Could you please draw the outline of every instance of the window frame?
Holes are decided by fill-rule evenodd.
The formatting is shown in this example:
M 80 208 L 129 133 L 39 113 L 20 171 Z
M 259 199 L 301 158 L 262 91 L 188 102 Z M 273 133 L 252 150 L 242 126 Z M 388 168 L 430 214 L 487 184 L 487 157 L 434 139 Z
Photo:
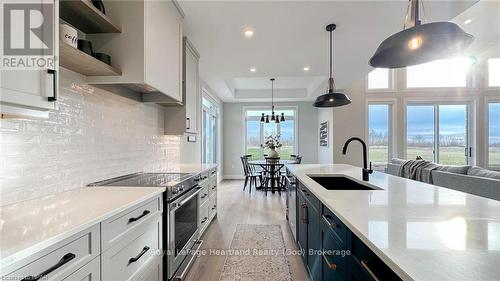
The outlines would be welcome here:
M 203 87 L 201 89 L 200 109 L 201 115 L 201 161 L 203 164 L 205 161 L 205 146 L 204 141 L 205 137 L 204 122 L 204 110 L 210 115 L 215 117 L 215 126 L 214 139 L 215 137 L 214 146 L 214 157 L 215 163 L 220 165 L 221 161 L 220 149 L 221 149 L 220 142 L 221 133 L 220 135 L 221 127 L 221 105 L 212 96 L 208 91 L 208 90 Z M 214 107 L 206 107 L 203 103 L 203 99 L 208 100 Z
M 397 92 L 396 83 L 396 71 L 393 69 L 388 69 L 389 73 L 389 78 L 388 76 L 389 82 L 389 88 L 380 88 L 370 89 L 369 86 L 369 73 L 377 68 L 373 68 L 365 77 L 365 92 L 368 93 L 392 93 Z
M 408 138 L 407 131 L 407 110 L 408 106 L 434 106 L 434 158 L 432 162 L 439 163 L 439 105 L 461 105 L 465 104 L 467 107 L 467 148 L 472 148 L 471 154 L 467 157 L 467 161 L 465 165 L 475 165 L 477 161 L 477 148 L 476 143 L 477 136 L 476 125 L 476 112 L 477 98 L 472 97 L 462 98 L 456 98 L 451 101 L 440 98 L 435 98 L 423 97 L 421 98 L 404 98 L 403 119 L 403 127 L 404 138 L 402 147 L 403 149 L 402 154 L 406 160 L 407 158 L 407 142 Z
M 419 92 L 437 92 L 435 91 L 444 92 L 449 92 L 450 90 L 463 91 L 475 91 L 476 89 L 475 77 L 476 73 L 476 68 L 477 64 L 472 64 L 467 71 L 466 76 L 466 85 L 464 86 L 435 87 L 430 86 L 428 87 L 422 87 L 408 88 L 408 72 L 407 68 L 402 69 L 401 74 L 402 83 L 401 92 L 406 93 L 404 94 Z
M 498 57 L 490 57 L 486 59 L 486 63 L 485 72 L 486 73 L 485 78 L 486 82 L 485 87 L 487 90 L 500 90 L 500 85 L 496 86 L 490 86 L 490 81 L 489 76 L 490 78 L 489 60 L 492 59 L 496 59 L 500 60 L 500 56 Z
M 365 140 L 369 140 L 369 105 L 389 105 L 389 111 L 388 115 L 389 121 L 389 133 L 388 154 L 387 165 L 390 161 L 397 153 L 397 122 L 396 118 L 397 108 L 397 98 L 365 98 Z M 383 170 L 383 165 L 377 165 L 380 167 L 375 167 L 376 170 Z M 368 146 L 367 153 L 368 159 L 370 159 L 369 152 L 369 143 Z
M 500 97 L 496 96 L 489 96 L 485 97 L 485 108 L 484 112 L 485 128 L 484 147 L 486 148 L 484 157 L 485 161 L 485 165 L 488 169 L 493 170 L 499 171 L 500 169 L 500 165 L 496 166 L 490 166 L 489 157 L 489 126 L 490 122 L 489 117 L 489 104 L 492 103 L 500 103 Z
M 285 110 L 290 110 L 294 112 L 293 121 L 294 119 L 294 125 L 293 130 L 294 128 L 293 154 L 297 154 L 299 150 L 298 131 L 298 124 L 299 120 L 298 113 L 298 106 L 275 106 L 275 112 L 279 112 Z M 247 111 L 253 111 L 257 110 L 264 111 L 268 111 L 271 109 L 267 106 L 242 106 L 242 119 L 244 125 L 242 129 L 242 135 L 244 136 L 243 141 L 243 154 L 247 154 L 247 120 L 248 122 L 247 115 Z M 265 136 L 263 136 L 263 132 L 264 132 L 262 123 L 260 123 L 260 138 L 261 142 L 264 140 Z M 251 120 L 256 120 L 260 121 L 260 116 L 256 116 L 251 118 Z M 260 158 L 258 159 L 263 159 L 263 151 L 261 148 L 260 153 Z M 280 133 L 280 126 L 278 126 L 277 132 Z

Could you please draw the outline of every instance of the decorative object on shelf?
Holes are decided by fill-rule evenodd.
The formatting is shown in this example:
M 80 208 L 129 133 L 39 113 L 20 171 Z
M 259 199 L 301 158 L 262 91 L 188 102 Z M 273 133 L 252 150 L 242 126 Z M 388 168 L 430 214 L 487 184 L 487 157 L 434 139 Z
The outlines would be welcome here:
M 111 58 L 108 54 L 102 53 L 93 53 L 93 56 L 97 59 L 109 65 L 111 65 Z
M 343 93 L 335 92 L 335 84 L 333 76 L 333 50 L 332 52 L 333 44 L 333 32 L 336 28 L 336 24 L 330 24 L 326 26 L 326 30 L 330 33 L 330 76 L 328 82 L 328 89 L 326 93 L 316 98 L 315 103 L 314 101 L 313 106 L 318 107 L 335 107 L 342 106 L 352 103 L 348 96 Z
M 273 136 L 271 133 L 270 135 L 266 136 L 266 140 L 263 146 L 263 148 L 267 148 L 270 149 L 269 154 L 268 152 L 268 157 L 275 158 L 279 157 L 279 155 L 276 149 L 282 147 L 282 143 L 280 141 L 280 135 Z
M 104 5 L 102 1 L 103 0 L 92 0 L 92 4 L 101 12 L 104 14 L 106 14 Z
M 90 41 L 81 39 L 78 39 L 78 49 L 85 53 L 86 53 L 92 56 L 93 52 L 92 47 L 92 43 Z
M 319 138 L 319 145 L 323 147 L 328 147 L 329 138 L 328 134 L 329 126 L 329 122 L 327 121 L 320 123 Z
M 273 121 L 276 123 L 284 122 L 285 120 L 285 118 L 284 113 L 281 113 L 281 115 L 277 114 L 275 116 L 274 107 L 274 92 L 273 94 L 274 88 L 274 84 L 275 78 L 271 78 L 270 80 L 272 85 L 271 92 L 271 110 L 271 121 Z M 269 115 L 265 115 L 265 113 L 262 113 L 260 121 L 262 123 L 268 123 L 270 122 Z
M 77 30 L 71 26 L 67 24 L 63 23 L 64 24 L 60 24 L 60 35 L 61 41 L 75 48 L 79 47 L 78 46 L 78 39 Z
M 392 35 L 382 42 L 369 62 L 370 66 L 381 68 L 400 68 L 424 63 L 440 59 L 448 58 L 456 56 L 463 52 L 474 40 L 473 36 L 464 32 L 457 24 L 450 22 L 437 22 L 422 24 L 419 15 L 419 0 L 409 0 L 407 11 L 402 31 Z M 422 6 L 425 14 L 425 9 L 422 1 Z M 409 25 L 406 24 L 409 19 Z

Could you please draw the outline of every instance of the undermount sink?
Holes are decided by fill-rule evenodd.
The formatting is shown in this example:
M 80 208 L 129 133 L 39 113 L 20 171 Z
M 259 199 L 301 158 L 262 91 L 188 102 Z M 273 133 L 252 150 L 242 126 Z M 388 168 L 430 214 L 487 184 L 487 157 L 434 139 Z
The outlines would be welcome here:
M 309 177 L 315 181 L 323 187 L 328 190 L 378 190 L 380 189 L 364 185 L 359 183 L 346 177 L 338 176 L 311 176 Z

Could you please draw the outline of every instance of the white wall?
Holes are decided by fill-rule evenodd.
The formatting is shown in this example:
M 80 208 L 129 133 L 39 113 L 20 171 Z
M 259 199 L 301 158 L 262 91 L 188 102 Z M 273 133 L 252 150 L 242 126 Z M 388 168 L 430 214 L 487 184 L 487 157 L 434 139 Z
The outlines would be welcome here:
M 71 189 L 81 187 L 89 183 L 134 172 L 145 171 L 158 171 L 180 162 L 179 137 L 163 135 L 163 111 L 160 106 L 153 104 L 144 104 L 86 85 L 81 76 L 69 71 L 61 70 L 59 110 L 50 113 L 50 118 L 45 120 L 21 119 L 23 120 L 5 119 L 0 120 L 1 151 L 0 156 L 0 206 Z
M 244 111 L 244 107 L 255 106 L 269 107 L 269 103 L 223 103 L 223 110 L 224 114 L 223 125 L 223 174 L 225 178 L 237 178 L 243 175 L 241 162 L 239 157 L 244 154 L 245 140 Z M 319 128 L 318 117 L 318 109 L 312 106 L 312 102 L 305 102 L 287 103 L 279 102 L 275 106 L 298 106 L 298 111 L 297 115 L 298 149 L 297 153 L 303 156 L 302 163 L 317 163 L 318 159 Z

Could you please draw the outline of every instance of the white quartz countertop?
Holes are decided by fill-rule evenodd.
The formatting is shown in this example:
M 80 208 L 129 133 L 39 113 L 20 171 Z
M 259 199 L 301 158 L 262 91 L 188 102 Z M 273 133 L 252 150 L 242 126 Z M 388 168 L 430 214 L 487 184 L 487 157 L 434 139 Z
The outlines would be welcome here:
M 362 181 L 361 168 L 342 164 L 323 165 L 317 164 L 287 165 L 294 176 L 302 183 L 345 223 L 347 227 L 404 280 L 468 280 L 500 280 L 500 201 L 493 200 L 394 176 L 374 171 L 368 183 Z M 381 188 L 378 190 L 327 190 L 310 178 L 309 175 L 320 175 L 345 176 L 362 183 Z
M 0 250 L 1 268 L 3 269 L 24 258 L 40 250 L 65 239 L 128 208 L 154 197 L 164 192 L 164 188 L 144 187 L 86 187 L 64 192 L 48 196 L 1 207 L 0 212 Z

